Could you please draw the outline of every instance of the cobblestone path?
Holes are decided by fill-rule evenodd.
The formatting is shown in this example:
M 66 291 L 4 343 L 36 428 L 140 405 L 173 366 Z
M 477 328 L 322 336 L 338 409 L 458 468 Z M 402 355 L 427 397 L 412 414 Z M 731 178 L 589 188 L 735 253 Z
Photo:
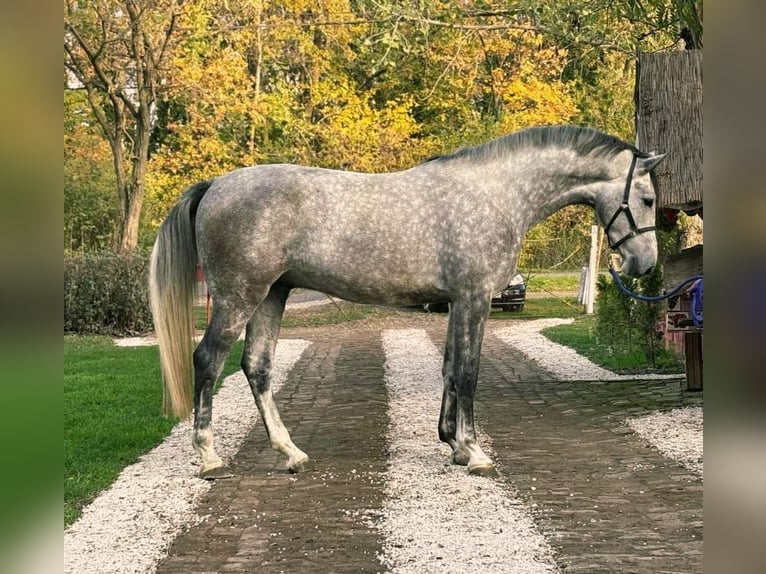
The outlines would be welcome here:
M 270 449 L 261 423 L 251 432 L 232 464 L 236 477 L 216 482 L 198 508 L 205 520 L 179 535 L 156 572 L 168 574 L 215 572 L 301 573 L 306 572 L 384 572 L 376 557 L 383 543 L 373 523 L 383 504 L 383 474 L 388 460 L 384 434 L 388 421 L 381 332 L 385 329 L 423 328 L 441 348 L 447 323 L 443 316 L 413 314 L 403 317 L 367 320 L 335 326 L 283 330 L 282 336 L 312 341 L 275 398 L 295 442 L 314 459 L 314 471 L 294 476 L 286 473 L 282 457 Z M 646 445 L 624 425 L 625 418 L 690 404 L 701 404 L 702 396 L 684 392 L 680 381 L 600 383 L 554 383 L 550 374 L 492 335 L 491 321 L 484 347 L 476 407 L 477 421 L 491 444 L 500 473 L 499 478 L 531 507 L 536 522 L 554 549 L 558 566 L 563 572 L 702 573 L 702 481 Z
M 524 358 L 490 335 L 486 340 L 480 378 L 482 382 L 477 408 L 483 429 L 491 437 L 502 477 L 513 484 L 535 512 L 537 521 L 557 553 L 558 566 L 565 572 L 598 573 L 702 573 L 702 480 L 645 444 L 624 424 L 625 419 L 672 407 L 701 404 L 701 395 L 684 392 L 681 381 L 588 383 L 552 382 L 548 374 L 528 367 Z

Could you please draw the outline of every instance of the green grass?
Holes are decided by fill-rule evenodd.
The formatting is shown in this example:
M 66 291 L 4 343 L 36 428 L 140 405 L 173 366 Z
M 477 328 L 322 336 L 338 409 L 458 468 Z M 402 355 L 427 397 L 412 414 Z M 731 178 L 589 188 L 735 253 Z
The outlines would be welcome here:
M 161 412 L 162 398 L 157 347 L 117 348 L 108 337 L 82 336 L 64 336 L 64 525 L 70 524 L 80 515 L 82 507 L 113 482 L 123 467 L 136 461 L 138 457 L 160 443 L 169 432 L 176 421 L 164 417 Z M 238 370 L 241 342 L 231 355 L 223 373 L 228 374 Z
M 532 292 L 550 293 L 551 292 L 570 292 L 577 293 L 579 289 L 580 273 L 576 271 L 556 273 L 544 272 L 532 272 L 526 273 L 522 273 L 526 280 L 528 290 Z M 601 270 L 600 274 L 604 275 L 608 273 Z
M 551 292 L 564 291 L 577 292 L 579 287 L 579 273 L 575 272 L 564 274 L 558 274 L 534 273 L 524 274 L 528 290 L 534 292 Z
M 355 304 L 340 300 L 334 300 L 334 303 L 328 303 L 321 306 L 311 307 L 306 310 L 287 310 L 282 322 L 282 327 L 288 328 L 299 327 L 306 327 L 337 324 L 368 318 L 374 318 L 386 316 L 398 311 L 394 309 L 367 305 Z M 206 310 L 204 306 L 194 307 L 195 325 L 197 329 L 204 330 L 206 326 Z
M 204 330 L 207 324 L 207 311 L 205 306 L 195 306 L 193 309 L 194 316 L 195 328 L 199 330 Z
M 666 373 L 684 373 L 684 367 L 680 356 L 673 352 L 661 349 L 656 356 L 656 368 L 651 368 L 647 358 L 643 351 L 639 349 L 616 349 L 601 343 L 596 336 L 595 326 L 596 322 L 595 316 L 589 316 L 579 315 L 572 324 L 553 327 L 542 330 L 542 334 L 554 342 L 570 347 L 596 364 L 617 373 L 630 374 L 651 372 Z
M 551 297 L 549 298 L 527 298 L 523 309 L 519 312 L 495 310 L 491 312 L 490 319 L 529 319 L 552 318 L 563 318 L 576 317 L 582 315 L 582 305 L 578 303 L 576 297 L 571 297 L 557 298 Z

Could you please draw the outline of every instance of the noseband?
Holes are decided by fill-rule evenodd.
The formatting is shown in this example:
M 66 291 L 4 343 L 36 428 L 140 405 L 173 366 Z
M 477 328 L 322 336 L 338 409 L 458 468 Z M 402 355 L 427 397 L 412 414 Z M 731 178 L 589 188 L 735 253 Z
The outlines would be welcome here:
M 656 230 L 654 226 L 639 228 L 636 223 L 629 206 L 629 198 L 634 170 L 637 160 L 637 156 L 634 152 L 629 170 L 624 191 L 623 201 L 605 227 L 605 232 L 609 246 L 613 250 L 617 249 L 623 242 L 642 233 Z M 609 234 L 610 228 L 621 213 L 624 213 L 630 226 L 630 230 L 627 234 L 617 241 L 613 243 Z

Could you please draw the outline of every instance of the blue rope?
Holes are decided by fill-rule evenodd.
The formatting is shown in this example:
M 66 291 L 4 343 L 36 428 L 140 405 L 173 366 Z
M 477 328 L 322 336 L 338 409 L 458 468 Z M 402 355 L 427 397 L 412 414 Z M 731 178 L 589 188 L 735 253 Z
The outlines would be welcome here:
M 699 300 L 700 308 L 702 305 L 702 275 L 694 275 L 682 281 L 669 293 L 662 295 L 649 296 L 634 292 L 627 288 L 620 278 L 619 273 L 610 267 L 609 272 L 617 285 L 623 293 L 640 301 L 645 301 L 653 303 L 674 297 L 680 293 L 689 290 L 683 288 L 692 283 L 699 280 Z
M 701 276 L 698 281 L 694 283 L 691 289 L 691 318 L 696 328 L 703 328 L 703 282 Z
M 703 327 L 703 275 L 695 275 L 688 278 L 683 281 L 676 287 L 671 292 L 656 296 L 648 296 L 639 294 L 632 291 L 626 287 L 615 270 L 611 267 L 609 271 L 618 287 L 625 294 L 637 300 L 648 302 L 657 302 L 665 300 L 678 295 L 683 292 L 687 291 L 691 291 L 691 318 L 695 327 L 699 328 Z M 691 287 L 686 287 L 691 284 Z

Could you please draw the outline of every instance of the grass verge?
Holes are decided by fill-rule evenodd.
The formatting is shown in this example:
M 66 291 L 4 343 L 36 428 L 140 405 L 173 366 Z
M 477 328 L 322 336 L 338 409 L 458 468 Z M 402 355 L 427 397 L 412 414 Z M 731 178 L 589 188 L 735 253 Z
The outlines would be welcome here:
M 122 348 L 114 346 L 110 338 L 94 336 L 64 336 L 64 524 L 70 524 L 80 515 L 82 508 L 113 481 L 124 467 L 136 461 L 140 455 L 150 450 L 164 439 L 177 421 L 163 417 L 161 410 L 162 397 L 157 346 Z M 240 342 L 225 365 L 224 376 L 239 369 Z
M 578 315 L 573 324 L 551 327 L 543 330 L 542 334 L 554 342 L 570 347 L 596 364 L 617 373 L 624 374 L 649 373 L 684 373 L 683 357 L 671 350 L 659 349 L 656 354 L 653 367 L 642 349 L 635 348 L 631 349 L 623 348 L 614 348 L 600 342 L 596 335 L 596 316 L 590 316 Z
M 368 318 L 378 318 L 400 312 L 396 309 L 367 305 L 355 304 L 340 300 L 335 300 L 320 306 L 294 310 L 288 309 L 285 314 L 282 323 L 282 328 L 294 328 L 338 324 Z M 195 327 L 199 330 L 205 330 L 207 323 L 206 310 L 205 306 L 194 306 Z
M 551 297 L 547 298 L 527 298 L 524 307 L 521 311 L 511 311 L 493 310 L 490 315 L 490 319 L 530 319 L 553 318 L 567 318 L 581 316 L 582 312 L 582 305 L 578 303 L 576 297 Z

